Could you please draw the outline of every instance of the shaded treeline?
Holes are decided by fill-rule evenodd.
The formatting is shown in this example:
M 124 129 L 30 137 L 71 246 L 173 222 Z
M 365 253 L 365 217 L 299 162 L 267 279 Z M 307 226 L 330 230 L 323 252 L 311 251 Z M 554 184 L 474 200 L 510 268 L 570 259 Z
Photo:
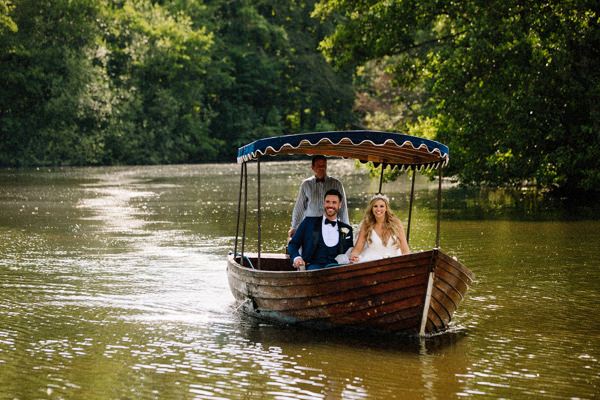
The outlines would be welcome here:
M 314 1 L 202 1 L 169 0 L 160 2 L 143 0 L 108 1 L 98 0 L 2 0 L 0 11 L 4 16 L 0 39 L 0 166 L 182 163 L 233 160 L 237 146 L 259 137 L 277 133 L 346 128 L 353 121 L 351 74 L 332 70 L 316 48 L 326 32 L 326 27 L 310 17 Z
M 448 173 L 457 176 L 464 184 L 513 185 L 527 184 L 568 192 L 599 191 L 600 175 L 600 2 L 589 0 L 552 0 L 523 3 L 517 0 L 443 2 L 438 0 L 307 0 L 161 0 L 0 0 L 0 166 L 133 164 L 232 161 L 238 146 L 257 138 L 276 134 L 351 128 L 357 126 L 398 131 L 439 140 L 452 148 Z

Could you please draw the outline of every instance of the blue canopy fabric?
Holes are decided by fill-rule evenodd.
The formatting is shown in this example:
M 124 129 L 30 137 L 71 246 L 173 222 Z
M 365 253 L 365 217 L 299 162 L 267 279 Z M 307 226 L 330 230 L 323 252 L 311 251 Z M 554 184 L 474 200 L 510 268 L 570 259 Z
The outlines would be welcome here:
M 257 159 L 265 155 L 290 154 L 321 155 L 357 159 L 364 163 L 370 161 L 376 164 L 382 163 L 404 169 L 413 167 L 421 170 L 442 167 L 449 162 L 449 151 L 448 147 L 436 141 L 398 133 L 362 130 L 360 131 L 347 131 L 321 132 L 279 136 L 260 139 L 246 145 L 238 149 L 237 163 L 241 163 Z

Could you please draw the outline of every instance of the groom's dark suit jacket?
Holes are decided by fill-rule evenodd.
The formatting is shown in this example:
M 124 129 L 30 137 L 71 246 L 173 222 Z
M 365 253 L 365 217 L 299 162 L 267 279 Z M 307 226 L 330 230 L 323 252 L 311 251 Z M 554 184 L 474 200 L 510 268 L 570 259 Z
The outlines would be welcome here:
M 318 244 L 321 242 L 322 216 L 317 217 L 306 217 L 299 226 L 288 245 L 288 253 L 292 262 L 297 256 L 301 256 L 306 264 L 311 264 L 314 258 Z M 338 220 L 336 226 L 339 233 L 338 254 L 343 254 L 351 247 L 353 247 L 353 234 L 351 226 Z M 302 248 L 302 254 L 299 253 Z

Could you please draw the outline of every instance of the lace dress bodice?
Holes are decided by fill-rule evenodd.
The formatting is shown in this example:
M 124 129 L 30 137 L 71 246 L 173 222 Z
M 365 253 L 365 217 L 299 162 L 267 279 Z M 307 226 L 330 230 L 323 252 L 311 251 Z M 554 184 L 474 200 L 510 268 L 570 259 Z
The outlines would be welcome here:
M 366 242 L 365 247 L 361 253 L 359 257 L 360 262 L 369 261 L 385 258 L 393 257 L 401 255 L 402 253 L 400 249 L 394 246 L 392 238 L 389 238 L 386 244 L 384 246 L 382 239 L 378 235 L 375 230 L 372 230 L 371 235 L 371 243 Z

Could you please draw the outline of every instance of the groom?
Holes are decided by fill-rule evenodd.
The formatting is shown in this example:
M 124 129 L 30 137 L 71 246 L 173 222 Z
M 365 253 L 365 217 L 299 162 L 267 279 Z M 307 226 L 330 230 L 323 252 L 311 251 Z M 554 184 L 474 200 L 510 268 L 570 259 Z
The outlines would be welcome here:
M 345 254 L 353 245 L 352 227 L 342 222 L 337 219 L 343 198 L 341 193 L 334 188 L 326 192 L 324 198 L 324 215 L 317 217 L 306 217 L 299 226 L 288 244 L 288 252 L 295 268 L 301 270 L 305 269 L 312 270 L 335 266 L 339 264 L 335 257 Z

